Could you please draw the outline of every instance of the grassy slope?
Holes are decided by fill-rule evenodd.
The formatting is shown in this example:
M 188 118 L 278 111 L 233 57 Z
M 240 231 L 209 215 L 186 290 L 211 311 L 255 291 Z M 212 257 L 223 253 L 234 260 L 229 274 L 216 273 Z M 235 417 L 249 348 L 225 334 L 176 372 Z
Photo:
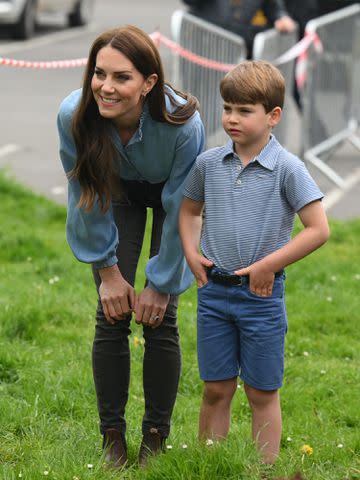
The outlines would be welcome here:
M 111 479 L 120 476 L 103 470 L 101 462 L 101 445 L 98 431 L 96 405 L 91 373 L 91 343 L 94 326 L 93 316 L 96 297 L 89 268 L 76 262 L 68 249 L 64 236 L 65 209 L 35 196 L 0 176 L 0 439 L 0 478 L 5 480 L 18 478 L 37 479 L 47 476 L 54 479 Z M 306 259 L 287 269 L 287 301 L 289 324 L 286 352 L 286 374 L 282 397 L 284 424 L 281 456 L 275 469 L 268 474 L 268 479 L 301 471 L 306 479 L 346 480 L 360 478 L 360 397 L 359 393 L 360 367 L 359 341 L 360 283 L 360 220 L 347 223 L 332 222 L 332 236 L 327 245 Z M 131 336 L 132 358 L 132 382 L 127 413 L 130 466 L 121 477 L 131 479 L 258 479 L 262 471 L 250 442 L 250 414 L 241 385 L 234 400 L 232 429 L 227 443 L 202 449 L 196 441 L 197 417 L 201 394 L 196 361 L 196 292 L 194 287 L 182 296 L 179 313 L 183 356 L 183 369 L 179 394 L 173 417 L 173 430 L 168 442 L 173 447 L 144 472 L 139 472 L 135 466 L 143 407 L 141 377 L 141 330 L 135 325 Z M 310 444 L 315 449 L 311 456 L 301 455 L 300 446 Z M 138 289 L 143 283 L 144 277 L 137 278 Z

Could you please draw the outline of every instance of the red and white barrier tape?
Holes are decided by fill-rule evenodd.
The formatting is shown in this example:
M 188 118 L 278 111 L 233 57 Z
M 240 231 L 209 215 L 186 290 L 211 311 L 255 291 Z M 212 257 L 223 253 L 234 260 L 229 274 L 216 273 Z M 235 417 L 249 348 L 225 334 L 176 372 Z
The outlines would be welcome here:
M 19 60 L 7 58 L 0 57 L 0 65 L 22 68 L 48 69 L 70 68 L 84 66 L 87 62 L 87 58 L 75 59 L 71 60 L 49 61 L 35 61 Z
M 150 36 L 157 46 L 164 45 L 172 51 L 191 62 L 209 69 L 226 72 L 232 69 L 236 65 L 223 63 L 206 58 L 196 54 L 182 47 L 166 37 L 159 32 L 153 32 Z M 0 57 L 0 65 L 22 68 L 49 69 L 69 68 L 85 66 L 87 62 L 87 58 L 76 59 L 72 60 L 48 61 L 30 61 L 13 59 Z M 307 33 L 304 38 L 273 62 L 277 66 L 288 62 L 296 58 L 307 58 L 307 51 L 312 42 L 318 51 L 322 50 L 321 42 L 318 36 L 314 33 Z
M 305 33 L 305 36 L 298 42 L 283 54 L 275 60 L 273 61 L 274 65 L 281 65 L 293 60 L 296 58 L 300 58 L 301 55 L 306 54 L 311 44 L 313 43 L 315 48 L 319 53 L 323 51 L 322 44 L 320 39 L 316 33 Z
M 158 32 L 154 32 L 151 36 L 157 45 L 163 44 L 171 50 L 178 54 L 182 57 L 191 62 L 209 69 L 226 72 L 232 69 L 236 65 L 232 64 L 227 64 L 212 60 L 209 59 L 196 54 L 182 47 L 176 43 L 164 36 Z
M 308 48 L 313 42 L 315 50 L 319 53 L 323 53 L 323 47 L 320 39 L 316 33 L 306 31 L 302 40 L 306 43 L 307 47 L 300 51 L 297 57 L 295 73 L 295 78 L 298 89 L 301 90 L 303 89 L 306 81 L 307 68 L 308 56 Z

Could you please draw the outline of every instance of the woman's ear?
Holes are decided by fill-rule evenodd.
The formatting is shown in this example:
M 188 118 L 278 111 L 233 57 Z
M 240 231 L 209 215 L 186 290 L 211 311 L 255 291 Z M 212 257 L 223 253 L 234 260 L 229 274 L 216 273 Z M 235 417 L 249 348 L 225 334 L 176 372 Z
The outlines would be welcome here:
M 150 92 L 157 82 L 158 78 L 158 75 L 155 73 L 153 73 L 146 78 L 143 93 L 143 95 L 147 95 Z
M 280 121 L 282 116 L 282 111 L 281 107 L 277 107 L 279 106 L 275 107 L 269 112 L 270 116 L 269 119 L 269 123 L 271 127 L 275 127 Z

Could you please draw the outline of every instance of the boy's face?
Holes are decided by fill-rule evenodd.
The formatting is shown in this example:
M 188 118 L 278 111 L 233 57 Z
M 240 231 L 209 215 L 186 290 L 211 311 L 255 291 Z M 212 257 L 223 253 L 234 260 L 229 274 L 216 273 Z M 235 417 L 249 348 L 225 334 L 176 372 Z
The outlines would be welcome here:
M 235 144 L 241 147 L 262 147 L 268 142 L 272 127 L 276 125 L 280 119 L 281 115 L 281 111 L 280 107 L 276 107 L 268 113 L 265 112 L 265 107 L 261 104 L 237 104 L 225 102 L 222 117 L 222 124 L 225 131 L 228 134 Z

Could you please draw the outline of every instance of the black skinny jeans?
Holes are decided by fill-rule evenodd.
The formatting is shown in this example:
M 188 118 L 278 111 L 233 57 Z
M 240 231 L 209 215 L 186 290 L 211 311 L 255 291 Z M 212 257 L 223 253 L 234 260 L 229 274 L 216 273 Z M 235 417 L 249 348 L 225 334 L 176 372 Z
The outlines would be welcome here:
M 142 427 L 143 434 L 156 427 L 160 434 L 166 438 L 169 434 L 171 417 L 177 393 L 181 364 L 181 360 L 177 322 L 177 296 L 171 296 L 162 324 L 158 328 L 142 327 L 145 341 L 145 349 L 143 363 L 143 382 L 145 405 Z M 128 337 L 131 332 L 130 327 L 131 316 L 112 325 L 106 321 L 99 298 L 96 315 L 96 326 L 93 347 L 93 370 L 100 422 L 101 433 L 110 428 L 116 428 L 125 434 L 126 428 L 125 414 L 130 378 L 130 354 Z M 161 202 L 161 195 L 163 184 L 150 184 L 146 182 L 126 181 L 123 186 L 126 193 L 126 200 L 113 203 L 113 213 L 119 232 L 119 245 L 117 251 L 119 269 L 126 281 L 134 285 L 135 275 L 143 241 L 148 207 L 153 208 L 153 218 L 150 253 L 150 257 L 156 255 L 159 249 L 163 222 L 165 215 Z M 94 279 L 98 290 L 101 282 L 98 272 L 93 268 Z

